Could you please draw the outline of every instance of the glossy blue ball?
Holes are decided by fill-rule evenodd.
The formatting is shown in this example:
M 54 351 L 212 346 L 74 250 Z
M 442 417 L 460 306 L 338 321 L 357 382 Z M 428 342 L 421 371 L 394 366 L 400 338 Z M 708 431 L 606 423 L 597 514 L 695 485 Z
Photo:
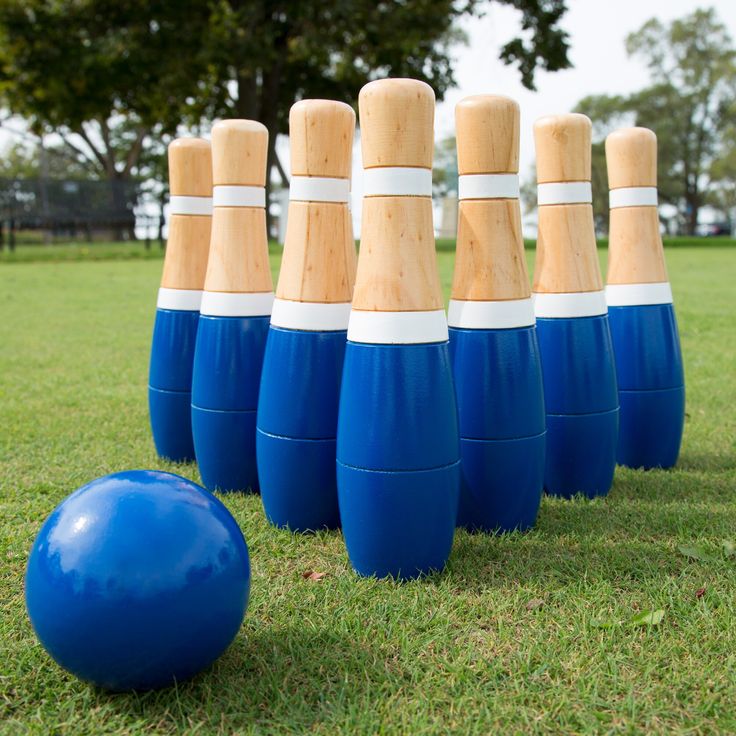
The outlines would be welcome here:
M 248 552 L 242 532 L 225 506 L 200 486 L 175 474 L 137 469 L 105 476 L 84 486 L 61 502 L 44 524 L 32 547 L 26 575 L 26 602 L 31 622 L 40 642 L 58 664 L 80 678 L 110 690 L 145 690 L 166 686 L 187 679 L 211 664 L 229 646 L 239 629 L 249 600 L 250 574 Z

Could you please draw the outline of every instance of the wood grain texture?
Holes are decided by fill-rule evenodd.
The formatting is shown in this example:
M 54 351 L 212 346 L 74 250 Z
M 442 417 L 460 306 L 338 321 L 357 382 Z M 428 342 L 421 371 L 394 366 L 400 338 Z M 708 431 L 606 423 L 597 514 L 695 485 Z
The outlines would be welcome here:
M 363 168 L 388 167 L 414 167 L 431 168 L 433 159 L 435 95 L 431 87 L 425 83 L 414 79 L 383 79 L 368 83 L 361 90 L 359 96 L 359 107 Z
M 537 183 L 583 181 L 591 181 L 591 140 L 592 128 L 590 119 L 583 115 L 573 113 L 569 114 L 542 117 L 534 123 L 534 132 L 536 155 Z
M 615 189 L 625 187 L 657 187 L 657 139 L 655 133 L 647 128 L 637 127 L 616 130 L 606 138 L 605 147 L 609 189 Z
M 592 206 L 588 204 L 542 206 L 538 208 L 539 219 L 533 291 L 543 293 L 587 292 L 601 290 L 603 286 L 596 246 Z
M 231 207 L 217 207 L 213 212 L 211 243 L 205 285 L 206 291 L 248 293 L 273 291 L 273 287 L 268 254 L 265 209 L 261 208 Z
M 452 289 L 452 298 L 462 300 L 506 300 L 530 297 L 530 289 L 523 244 L 519 200 L 497 200 L 470 200 L 460 202 L 455 267 Z
M 668 281 L 668 277 L 660 232 L 660 226 L 657 207 L 637 207 L 617 208 L 610 211 L 607 284 L 652 283 Z
M 276 294 L 279 298 L 297 301 L 330 303 L 351 301 L 355 278 L 356 264 L 355 244 L 352 235 L 351 215 L 346 205 L 341 203 L 324 203 L 290 202 L 283 256 Z
M 268 132 L 264 125 L 256 121 L 239 119 L 222 120 L 212 127 L 213 183 L 215 185 L 265 186 L 266 164 L 268 142 Z
M 456 105 L 455 112 L 458 165 L 458 174 L 517 173 L 519 168 L 519 138 L 520 114 L 518 104 L 510 98 L 493 95 L 478 95 L 464 98 Z
M 174 196 L 195 196 L 212 197 L 212 157 L 211 146 L 209 142 L 200 138 L 177 138 L 168 147 L 168 161 L 170 194 Z
M 289 117 L 291 174 L 298 176 L 309 176 L 343 178 L 350 178 L 352 151 L 355 126 L 355 114 L 352 108 L 344 103 L 331 100 L 302 100 L 292 106 Z
M 430 197 L 370 197 L 364 199 L 363 207 L 361 241 L 353 302 L 354 309 L 370 311 L 408 311 L 440 309 L 444 307 L 437 265 L 432 218 L 432 203 Z
M 167 288 L 197 290 L 203 290 L 210 247 L 211 223 L 212 218 L 208 216 L 172 215 L 169 220 L 169 233 L 165 255 L 161 286 Z

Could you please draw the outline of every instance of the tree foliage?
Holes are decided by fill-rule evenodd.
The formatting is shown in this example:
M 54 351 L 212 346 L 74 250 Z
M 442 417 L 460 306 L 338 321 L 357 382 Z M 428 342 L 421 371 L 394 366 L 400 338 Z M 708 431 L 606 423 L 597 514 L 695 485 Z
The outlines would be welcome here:
M 306 97 L 328 97 L 355 103 L 360 87 L 372 79 L 388 76 L 412 76 L 431 83 L 439 99 L 454 82 L 452 49 L 462 38 L 457 22 L 464 16 L 481 14 L 488 2 L 477 0 L 208 0 L 4 0 L 0 9 L 0 101 L 14 113 L 29 119 L 37 131 L 58 131 L 71 151 L 103 177 L 130 177 L 152 138 L 166 139 L 182 122 L 190 126 L 218 117 L 244 117 L 261 120 L 270 131 L 269 166 L 280 168 L 275 153 L 276 135 L 287 131 L 288 111 L 295 100 Z M 518 67 L 525 85 L 532 87 L 536 68 L 555 70 L 569 66 L 567 36 L 559 24 L 565 10 L 565 0 L 494 0 L 515 7 L 520 13 L 521 33 L 500 51 L 502 60 Z
M 697 10 L 690 15 L 666 25 L 654 18 L 626 38 L 626 47 L 629 54 L 644 61 L 653 81 L 649 87 L 624 97 L 594 96 L 581 100 L 576 109 L 592 117 L 599 142 L 611 130 L 624 124 L 640 125 L 654 130 L 658 139 L 658 184 L 661 201 L 677 206 L 682 226 L 690 235 L 695 233 L 699 212 L 704 204 L 716 204 L 725 209 L 735 206 L 733 182 L 736 177 L 736 158 L 733 154 L 733 115 L 736 110 L 736 48 L 727 30 L 712 10 Z M 605 183 L 604 157 L 594 155 L 594 168 L 600 169 L 595 177 Z M 601 210 L 599 191 L 596 206 Z

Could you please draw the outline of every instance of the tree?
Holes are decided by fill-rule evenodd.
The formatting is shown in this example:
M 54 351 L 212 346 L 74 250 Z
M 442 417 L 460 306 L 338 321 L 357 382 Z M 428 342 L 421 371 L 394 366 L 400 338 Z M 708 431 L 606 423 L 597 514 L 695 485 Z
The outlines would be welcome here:
M 199 124 L 202 119 L 224 116 L 258 119 L 270 130 L 267 183 L 275 166 L 286 183 L 275 149 L 277 135 L 287 131 L 290 104 L 303 97 L 333 97 L 354 104 L 360 87 L 370 79 L 407 74 L 429 82 L 440 99 L 453 82 L 452 47 L 463 39 L 456 26 L 461 16 L 481 14 L 488 0 L 321 0 L 125 0 L 4 0 L 0 16 L 0 97 L 12 111 L 30 118 L 36 128 L 57 131 L 81 159 L 109 178 L 131 176 L 149 139 L 173 133 L 178 123 Z M 555 70 L 569 66 L 567 36 L 559 25 L 566 9 L 565 0 L 495 0 L 515 7 L 520 12 L 522 33 L 501 49 L 501 59 L 518 66 L 524 83 L 532 88 L 536 68 Z
M 695 234 L 700 208 L 728 190 L 736 175 L 736 162 L 729 139 L 736 102 L 736 48 L 726 29 L 712 10 L 697 10 L 690 15 L 665 26 L 655 18 L 627 37 L 626 47 L 629 54 L 644 60 L 651 74 L 652 84 L 647 88 L 624 97 L 594 96 L 581 100 L 576 109 L 589 115 L 595 122 L 595 132 L 598 143 L 611 130 L 621 124 L 635 124 L 653 129 L 658 136 L 658 184 L 661 201 L 677 206 L 683 226 L 688 234 Z M 605 183 L 604 162 L 599 155 L 594 157 L 594 169 L 598 167 L 597 179 Z
M 128 0 L 119 3 L 112 0 L 5 0 L 0 7 L 0 101 L 14 114 L 26 118 L 35 134 L 57 133 L 78 165 L 86 169 L 88 177 L 108 179 L 113 200 L 121 197 L 123 183 L 135 176 L 143 149 L 156 138 L 173 134 L 193 103 L 198 78 L 203 75 L 206 63 L 201 42 L 202 31 L 209 19 L 208 5 L 194 0 Z

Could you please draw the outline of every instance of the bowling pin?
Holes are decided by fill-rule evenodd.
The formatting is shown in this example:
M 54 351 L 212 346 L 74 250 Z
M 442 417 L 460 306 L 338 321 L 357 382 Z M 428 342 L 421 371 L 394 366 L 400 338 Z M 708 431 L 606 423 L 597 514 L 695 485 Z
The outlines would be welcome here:
M 168 149 L 170 196 L 169 234 L 158 301 L 151 349 L 148 392 L 151 427 L 157 452 L 163 458 L 178 462 L 194 461 L 194 453 L 190 412 L 193 362 L 201 299 L 209 251 L 212 203 L 212 163 L 210 142 L 196 138 L 182 138 L 172 142 Z
M 212 130 L 213 180 L 213 210 L 211 248 L 202 300 L 193 371 L 192 402 L 192 422 L 195 452 L 203 483 L 211 490 L 258 490 L 255 445 L 256 411 L 262 364 L 273 299 L 273 289 L 268 254 L 265 205 L 265 185 L 268 132 L 260 123 L 248 120 L 228 120 L 217 123 Z
M 472 530 L 503 531 L 529 528 L 534 524 L 542 495 L 545 449 L 545 417 L 541 368 L 534 313 L 521 230 L 518 169 L 519 155 L 519 106 L 512 99 L 484 94 L 463 99 L 455 109 L 459 180 L 459 208 L 456 259 L 449 313 L 450 349 L 458 404 L 462 469 L 458 524 Z
M 338 421 L 337 450 L 338 495 L 343 532 L 350 560 L 357 573 L 367 576 L 409 578 L 443 568 L 451 550 L 457 511 L 460 471 L 457 414 L 448 345 L 448 331 L 436 261 L 432 217 L 432 176 L 434 93 L 426 83 L 409 79 L 384 79 L 364 85 L 359 96 L 364 192 L 361 241 L 352 310 L 350 315 Z
M 685 399 L 684 376 L 677 325 L 660 234 L 657 204 L 657 141 L 654 132 L 643 127 L 617 130 L 606 138 L 606 154 L 610 195 L 609 263 L 606 292 L 617 371 L 620 407 L 618 463 L 636 468 L 673 467 L 677 461 L 683 430 Z
M 534 125 L 537 162 L 538 196 L 538 236 L 533 291 L 543 375 L 547 428 L 545 490 L 550 494 L 568 497 L 580 492 L 590 497 L 607 494 L 612 483 L 615 464 L 618 429 L 618 401 L 614 359 L 594 230 L 591 189 L 591 122 L 585 115 L 568 114 L 541 118 Z
M 338 402 L 356 265 L 356 254 L 348 205 L 350 193 L 350 165 L 355 124 L 354 110 L 344 103 L 325 100 L 302 100 L 290 110 L 291 183 L 286 237 L 264 360 L 257 419 L 257 454 L 262 501 L 267 517 L 274 525 L 300 531 L 339 527 L 335 464 Z

